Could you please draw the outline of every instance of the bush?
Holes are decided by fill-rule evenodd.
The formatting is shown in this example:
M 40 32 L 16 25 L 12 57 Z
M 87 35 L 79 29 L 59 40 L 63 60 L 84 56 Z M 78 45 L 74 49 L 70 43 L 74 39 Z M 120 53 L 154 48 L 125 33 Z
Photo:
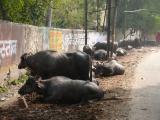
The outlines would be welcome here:
M 23 83 L 28 79 L 28 75 L 24 74 L 25 75 L 22 75 L 17 79 L 10 81 L 9 84 L 13 85 L 17 85 L 21 83 Z
M 8 91 L 8 88 L 4 86 L 0 86 L 0 93 L 3 93 Z

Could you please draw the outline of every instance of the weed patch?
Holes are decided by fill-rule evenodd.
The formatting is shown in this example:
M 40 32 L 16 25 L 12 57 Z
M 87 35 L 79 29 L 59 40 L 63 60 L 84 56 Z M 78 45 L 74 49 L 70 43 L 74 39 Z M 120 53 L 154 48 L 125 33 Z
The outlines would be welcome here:
M 13 85 L 17 85 L 23 83 L 28 79 L 28 75 L 24 74 L 25 75 L 22 75 L 17 79 L 10 81 L 9 84 Z
M 3 93 L 8 91 L 8 88 L 4 86 L 0 86 L 0 93 Z

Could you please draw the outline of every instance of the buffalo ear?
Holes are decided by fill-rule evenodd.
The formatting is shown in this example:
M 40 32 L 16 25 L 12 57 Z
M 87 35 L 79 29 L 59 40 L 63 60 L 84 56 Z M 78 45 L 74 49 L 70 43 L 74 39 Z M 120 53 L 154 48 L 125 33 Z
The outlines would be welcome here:
M 38 81 L 42 81 L 42 80 L 41 76 L 37 75 L 35 77 L 35 81 L 38 82 Z
M 21 58 L 25 60 L 30 56 L 33 55 L 30 51 L 29 53 L 24 53 Z
M 94 71 L 96 71 L 96 67 L 94 66 L 92 66 L 92 71 L 96 72 Z
M 33 55 L 32 52 L 29 52 L 28 55 Z
M 42 80 L 38 80 L 37 82 L 36 80 L 36 84 L 38 88 L 43 89 L 44 87 L 43 81 Z
M 99 65 L 99 62 L 96 62 L 96 65 Z

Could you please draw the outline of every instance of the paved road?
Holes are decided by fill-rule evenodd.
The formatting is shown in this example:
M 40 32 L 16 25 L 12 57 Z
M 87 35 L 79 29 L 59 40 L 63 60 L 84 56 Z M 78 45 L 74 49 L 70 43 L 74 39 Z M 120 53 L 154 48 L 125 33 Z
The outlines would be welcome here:
M 136 70 L 135 80 L 133 85 L 132 88 L 131 97 L 132 99 L 130 103 L 130 107 L 131 111 L 129 115 L 129 120 L 160 120 L 160 51 L 158 52 L 154 52 L 144 58 L 140 64 L 138 66 Z

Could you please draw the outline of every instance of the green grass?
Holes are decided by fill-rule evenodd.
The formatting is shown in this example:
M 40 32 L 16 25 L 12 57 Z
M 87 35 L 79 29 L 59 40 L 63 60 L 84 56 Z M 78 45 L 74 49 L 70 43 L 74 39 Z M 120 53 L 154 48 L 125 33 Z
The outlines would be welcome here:
M 0 94 L 3 93 L 7 92 L 10 87 L 10 85 L 17 85 L 23 83 L 28 79 L 28 75 L 26 74 L 22 74 L 24 75 L 21 75 L 18 79 L 10 80 L 6 86 L 0 86 Z
M 9 84 L 13 85 L 17 85 L 23 83 L 28 79 L 28 75 L 24 74 L 25 75 L 21 75 L 18 79 L 15 79 L 9 82 Z
M 8 91 L 8 88 L 4 86 L 0 86 L 0 93 L 3 93 Z

